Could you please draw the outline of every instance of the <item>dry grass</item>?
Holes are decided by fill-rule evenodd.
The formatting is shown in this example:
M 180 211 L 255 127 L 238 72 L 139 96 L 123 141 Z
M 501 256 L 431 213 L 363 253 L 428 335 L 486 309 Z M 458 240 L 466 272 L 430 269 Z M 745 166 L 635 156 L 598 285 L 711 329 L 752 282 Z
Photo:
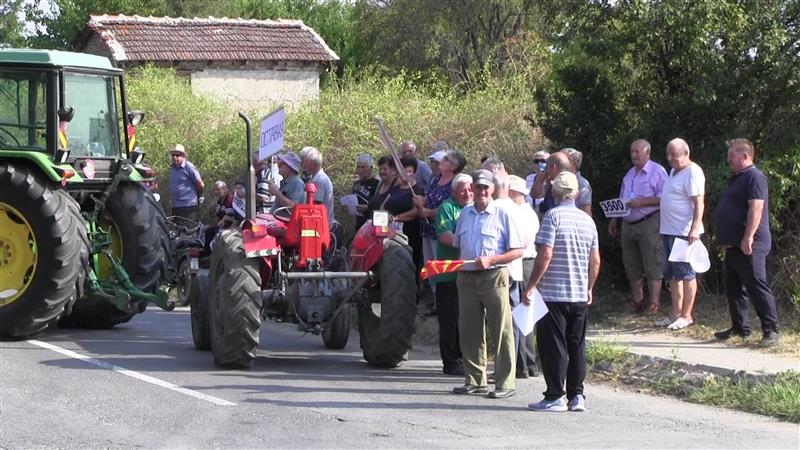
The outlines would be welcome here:
M 669 331 L 653 326 L 653 321 L 662 316 L 658 315 L 633 314 L 629 312 L 629 296 L 614 290 L 602 295 L 598 289 L 596 296 L 597 300 L 590 313 L 590 321 L 596 326 L 602 328 L 610 328 L 623 331 L 630 331 L 660 333 L 681 333 L 689 337 L 701 340 L 714 340 L 713 333 L 730 327 L 730 318 L 725 297 L 720 295 L 698 294 L 694 312 L 694 325 L 679 331 Z M 755 349 L 761 352 L 800 356 L 800 320 L 790 312 L 779 308 L 780 326 L 780 345 L 766 349 L 758 346 L 761 337 L 760 322 L 751 304 L 749 322 L 753 331 L 749 339 L 731 338 L 725 345 Z M 669 293 L 665 291 L 662 294 L 662 311 L 669 311 Z

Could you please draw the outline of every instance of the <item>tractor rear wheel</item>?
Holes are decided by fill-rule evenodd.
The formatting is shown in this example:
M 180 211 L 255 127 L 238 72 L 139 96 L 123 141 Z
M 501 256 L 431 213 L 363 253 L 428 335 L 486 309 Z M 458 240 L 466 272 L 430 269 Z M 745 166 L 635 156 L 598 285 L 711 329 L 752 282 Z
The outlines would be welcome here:
M 247 259 L 244 252 L 241 232 L 237 230 L 223 230 L 217 237 L 212 251 L 211 262 L 211 276 L 210 315 L 212 351 L 216 365 L 221 368 L 238 369 L 249 367 L 255 358 L 260 338 L 261 314 L 261 282 L 258 264 L 255 260 Z
M 48 181 L 36 172 L 9 162 L 1 162 L 0 167 L 0 338 L 22 338 L 42 331 L 65 311 L 70 309 L 82 291 L 89 251 L 86 223 L 82 217 L 77 203 L 64 191 L 50 188 Z
M 351 308 L 349 304 L 344 306 L 337 317 L 328 322 L 322 334 L 324 346 L 328 349 L 338 350 L 345 347 L 349 338 L 351 323 Z M 335 295 L 339 298 L 346 295 L 346 291 L 338 291 Z M 338 308 L 340 304 L 339 302 L 334 302 L 334 308 Z
M 358 322 L 361 346 L 364 358 L 369 365 L 390 368 L 398 366 L 401 362 L 407 359 L 407 355 L 412 346 L 412 339 L 415 327 L 416 298 L 415 279 L 415 269 L 410 248 L 401 234 L 391 239 L 385 238 L 383 254 L 376 270 L 379 275 L 379 286 L 372 288 L 371 297 L 379 297 L 381 303 L 359 302 L 358 313 Z
M 113 255 L 119 259 L 136 287 L 144 292 L 154 292 L 166 278 L 171 256 L 168 231 L 163 210 L 158 204 L 153 196 L 138 183 L 122 182 L 107 200 L 100 222 L 102 228 L 110 227 Z M 82 327 L 92 329 L 106 329 L 128 321 L 136 314 L 144 311 L 148 303 L 142 302 L 137 304 L 132 312 L 121 311 L 106 299 L 94 296 L 77 300 L 71 314 L 61 320 L 60 325 L 67 327 Z M 112 275 L 112 271 L 104 256 L 100 256 L 100 267 L 95 269 L 101 279 Z
M 191 280 L 191 284 L 188 293 L 191 315 L 191 326 L 194 345 L 197 350 L 211 350 L 211 336 L 209 312 L 209 285 L 208 274 L 202 271 Z

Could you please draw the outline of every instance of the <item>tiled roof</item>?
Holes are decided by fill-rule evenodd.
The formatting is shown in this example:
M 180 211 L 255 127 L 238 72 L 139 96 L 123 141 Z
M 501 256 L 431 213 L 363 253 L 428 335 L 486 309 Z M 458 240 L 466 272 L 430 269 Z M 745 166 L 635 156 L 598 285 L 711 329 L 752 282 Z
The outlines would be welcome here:
M 121 62 L 188 61 L 296 61 L 318 63 L 339 61 L 338 56 L 315 31 L 298 20 L 280 20 L 272 21 L 232 19 L 224 18 L 190 19 L 186 18 L 92 15 L 87 28 L 97 33 L 110 49 L 115 60 Z

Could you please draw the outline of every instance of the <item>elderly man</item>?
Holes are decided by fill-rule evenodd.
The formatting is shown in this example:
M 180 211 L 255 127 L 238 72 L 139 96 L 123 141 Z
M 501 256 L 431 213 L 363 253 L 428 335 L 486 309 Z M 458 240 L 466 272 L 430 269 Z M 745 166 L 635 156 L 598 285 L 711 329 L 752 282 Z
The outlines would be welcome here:
M 486 328 L 496 349 L 495 369 L 496 389 L 488 394 L 490 398 L 505 398 L 515 395 L 515 364 L 513 334 L 509 295 L 509 276 L 507 266 L 510 262 L 522 256 L 524 246 L 519 227 L 505 210 L 496 206 L 491 198 L 494 188 L 493 174 L 486 170 L 476 170 L 472 175 L 473 205 L 465 207 L 458 221 L 452 246 L 459 248 L 461 259 L 474 261 L 463 266 L 457 277 L 459 300 L 459 332 L 465 377 L 465 385 L 452 389 L 455 394 L 479 394 L 488 392 L 486 370 Z
M 660 310 L 660 295 L 662 283 L 662 245 L 659 233 L 660 219 L 659 208 L 662 191 L 667 175 L 664 168 L 650 159 L 651 147 L 649 142 L 643 139 L 637 139 L 630 145 L 630 155 L 633 166 L 623 178 L 619 198 L 626 202 L 631 208 L 629 215 L 622 218 L 622 234 L 621 238 L 623 262 L 630 287 L 633 301 L 632 308 L 633 312 L 641 312 L 646 309 L 648 313 L 655 314 Z M 619 219 L 611 219 L 608 228 L 609 235 L 616 237 L 618 228 Z M 646 306 L 644 300 L 644 278 L 648 281 L 649 300 Z
M 436 276 L 437 289 L 435 293 L 439 324 L 439 341 L 440 353 L 443 364 L 443 373 L 450 375 L 463 376 L 464 372 L 458 331 L 459 315 L 459 306 L 458 291 L 456 283 L 456 273 L 449 273 Z M 438 242 L 436 260 L 459 260 L 459 249 L 453 246 L 454 237 L 458 220 L 464 207 L 473 203 L 472 179 L 469 175 L 458 173 L 451 182 L 451 195 L 439 206 L 435 221 L 435 230 Z
M 509 196 L 518 209 L 518 221 L 521 225 L 523 239 L 525 246 L 522 261 L 522 282 L 519 287 L 520 299 L 525 291 L 532 272 L 536 252 L 535 239 L 539 229 L 539 219 L 532 207 L 525 199 L 530 190 L 525 181 L 520 177 L 513 175 L 509 177 Z M 515 327 L 515 339 L 517 346 L 516 374 L 518 378 L 526 378 L 537 375 L 535 341 L 533 332 L 526 337 Z
M 415 143 L 409 140 L 402 141 L 399 149 L 400 156 L 407 156 L 416 158 L 418 162 L 415 178 L 416 180 L 416 185 L 425 192 L 427 192 L 429 186 L 432 178 L 432 171 L 430 166 L 424 161 L 419 159 Z
M 559 173 L 570 170 L 571 163 L 567 155 L 563 152 L 558 151 L 551 154 L 547 159 L 545 170 L 542 176 L 537 177 L 531 190 L 531 196 L 535 199 L 540 199 L 538 214 L 540 218 L 550 209 L 556 205 L 555 199 L 551 192 L 552 188 L 551 183 Z
M 357 209 L 362 215 L 355 217 L 355 229 L 358 230 L 366 221 L 367 205 L 369 201 L 376 192 L 380 181 L 374 174 L 374 161 L 371 155 L 367 154 L 360 154 L 356 159 L 356 174 L 357 178 L 353 183 L 351 192 L 356 195 L 358 202 Z
M 752 300 L 761 324 L 763 334 L 760 345 L 764 347 L 774 346 L 779 342 L 777 309 L 775 300 L 766 276 L 766 259 L 771 247 L 768 213 L 768 185 L 766 177 L 754 164 L 754 146 L 748 139 L 735 139 L 727 142 L 728 150 L 727 161 L 733 173 L 727 188 L 722 194 L 716 211 L 717 241 L 725 250 L 725 269 L 726 291 L 732 327 L 727 330 L 715 333 L 717 339 L 726 340 L 735 335 L 746 339 L 751 332 L 748 323 L 748 298 Z
M 172 214 L 176 216 L 197 220 L 197 209 L 202 200 L 202 195 L 204 188 L 204 184 L 200 174 L 196 167 L 187 159 L 187 152 L 182 144 L 176 144 L 170 151 L 171 158 L 170 187 L 172 198 Z
M 600 259 L 597 230 L 593 221 L 590 217 L 576 208 L 574 201 L 579 192 L 578 180 L 573 173 L 564 171 L 552 180 L 553 192 L 558 204 L 545 214 L 539 232 L 536 237 L 537 255 L 523 301 L 528 305 L 537 287 L 550 312 L 537 323 L 537 343 L 542 362 L 542 369 L 547 387 L 542 401 L 528 405 L 531 410 L 556 412 L 567 411 L 585 411 L 584 382 L 586 370 L 585 347 L 585 335 L 587 324 L 588 306 L 592 304 L 594 286 L 600 269 Z
M 330 179 L 323 169 L 323 158 L 320 152 L 314 147 L 307 146 L 302 149 L 300 155 L 303 170 L 310 176 L 309 182 L 314 184 L 317 190 L 314 196 L 314 202 L 325 205 L 328 212 L 328 216 L 329 226 L 333 229 L 337 223 L 334 215 L 333 194 L 333 186 Z
M 700 235 L 704 232 L 703 224 L 705 181 L 704 173 L 700 167 L 690 160 L 690 148 L 684 139 L 677 138 L 670 141 L 667 146 L 667 159 L 672 169 L 664 184 L 660 204 L 660 233 L 662 237 L 663 265 L 663 276 L 669 283 L 671 298 L 671 309 L 669 315 L 656 321 L 654 325 L 675 330 L 685 328 L 693 324 L 692 312 L 697 289 L 696 274 L 688 262 L 673 262 L 668 259 L 676 239 L 682 239 L 691 244 L 700 239 Z
M 277 156 L 278 164 L 278 171 L 282 179 L 279 185 L 273 182 L 268 182 L 268 191 L 276 197 L 271 210 L 273 212 L 281 207 L 293 207 L 298 203 L 302 203 L 305 198 L 305 193 L 304 184 L 299 176 L 301 162 L 299 157 L 293 152 L 287 152 Z
M 530 203 L 533 207 L 536 211 L 543 198 L 534 199 L 530 194 L 536 179 L 539 177 L 545 177 L 544 173 L 546 169 L 547 158 L 549 158 L 550 153 L 544 150 L 541 150 L 534 153 L 532 160 L 533 161 L 532 172 L 527 176 L 525 180 L 528 191 L 526 197 L 526 201 Z
M 582 153 L 572 148 L 565 148 L 553 154 L 548 159 L 548 169 L 550 159 L 554 155 L 563 154 L 566 158 L 556 160 L 558 172 L 549 172 L 548 177 L 540 177 L 536 179 L 532 191 L 532 197 L 536 199 L 541 197 L 543 198 L 539 206 L 539 212 L 541 216 L 557 204 L 553 195 L 551 185 L 547 181 L 552 180 L 555 175 L 564 170 L 569 171 L 575 175 L 578 180 L 580 190 L 575 200 L 575 205 L 580 209 L 587 213 L 591 218 L 592 191 L 588 181 L 580 175 L 579 169 L 582 163 Z

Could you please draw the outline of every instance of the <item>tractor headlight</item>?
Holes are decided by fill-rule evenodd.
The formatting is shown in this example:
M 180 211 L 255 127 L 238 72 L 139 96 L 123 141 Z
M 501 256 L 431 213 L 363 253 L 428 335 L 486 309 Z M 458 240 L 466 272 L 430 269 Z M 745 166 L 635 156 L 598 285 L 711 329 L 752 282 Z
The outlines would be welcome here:
M 373 226 L 380 227 L 385 227 L 389 225 L 389 211 L 373 211 Z
M 140 165 L 143 161 L 144 157 L 144 152 L 141 152 L 138 146 L 130 153 L 129 158 L 132 164 L 136 165 Z

